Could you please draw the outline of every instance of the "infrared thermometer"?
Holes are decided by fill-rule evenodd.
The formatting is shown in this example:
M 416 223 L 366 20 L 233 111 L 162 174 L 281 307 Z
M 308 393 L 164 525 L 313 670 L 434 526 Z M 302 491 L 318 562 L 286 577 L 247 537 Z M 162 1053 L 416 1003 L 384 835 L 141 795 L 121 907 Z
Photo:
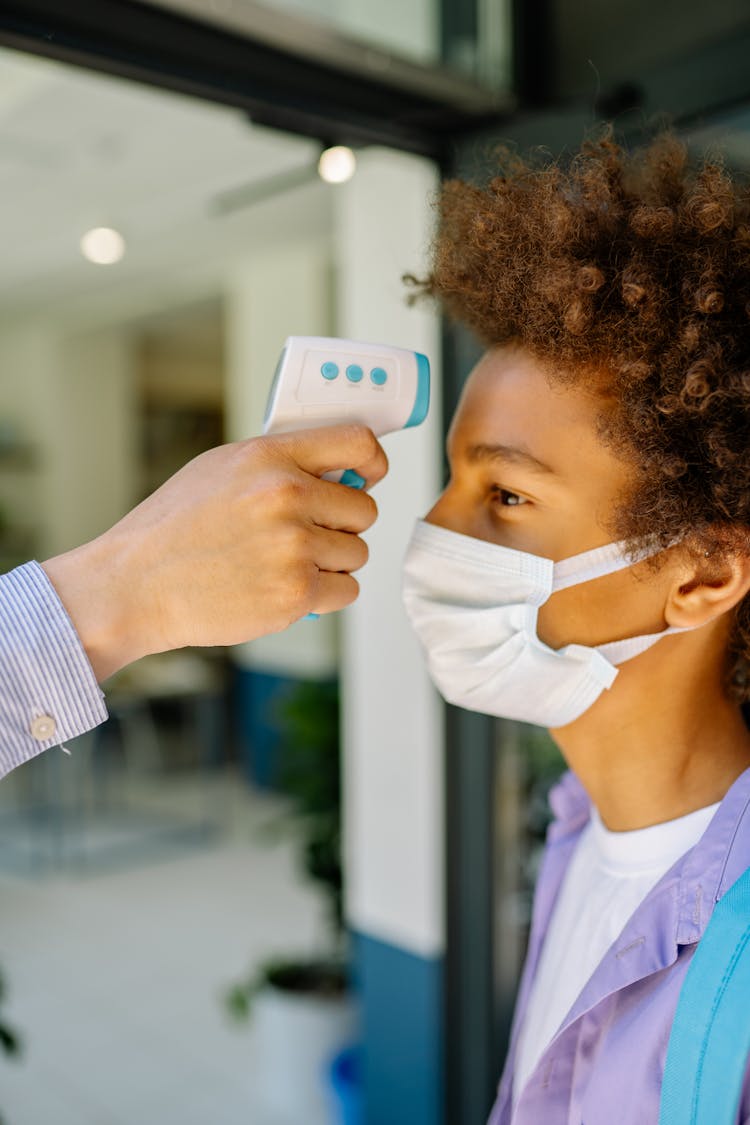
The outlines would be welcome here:
M 275 372 L 264 419 L 263 434 L 271 434 L 350 422 L 365 424 L 378 436 L 419 425 L 427 416 L 430 397 L 430 366 L 426 355 L 407 349 L 335 338 L 291 336 L 286 340 Z M 358 488 L 364 487 L 364 480 L 350 468 L 324 474 L 327 478 Z

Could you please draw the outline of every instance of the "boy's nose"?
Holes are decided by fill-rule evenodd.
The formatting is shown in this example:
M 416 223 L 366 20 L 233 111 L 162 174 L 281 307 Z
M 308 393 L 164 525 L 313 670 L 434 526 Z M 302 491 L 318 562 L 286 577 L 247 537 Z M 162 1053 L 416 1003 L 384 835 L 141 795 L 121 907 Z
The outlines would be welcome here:
M 466 512 L 458 502 L 455 485 L 451 482 L 445 489 L 431 509 L 425 517 L 425 521 L 455 532 L 468 535 L 472 534 Z

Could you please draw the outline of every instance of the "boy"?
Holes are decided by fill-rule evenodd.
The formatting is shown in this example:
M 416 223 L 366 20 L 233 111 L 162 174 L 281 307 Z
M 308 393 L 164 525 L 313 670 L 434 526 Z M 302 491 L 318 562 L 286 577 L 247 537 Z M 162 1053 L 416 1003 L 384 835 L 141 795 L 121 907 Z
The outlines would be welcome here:
M 750 690 L 750 194 L 715 163 L 691 171 L 683 145 L 661 136 L 639 154 L 627 155 L 607 135 L 585 146 L 569 168 L 532 166 L 517 159 L 484 189 L 456 181 L 445 185 L 432 275 L 420 286 L 476 332 L 488 349 L 469 379 L 448 435 L 449 484 L 412 539 L 405 566 L 405 601 L 437 685 L 449 700 L 466 707 L 548 726 L 571 769 L 550 796 L 554 815 L 536 891 L 531 935 L 507 1061 L 490 1125 L 645 1125 L 658 1120 L 661 1082 L 672 1020 L 687 968 L 716 902 L 750 863 L 750 737 L 740 709 Z M 750 1121 L 750 1084 L 746 1075 L 739 1121 Z

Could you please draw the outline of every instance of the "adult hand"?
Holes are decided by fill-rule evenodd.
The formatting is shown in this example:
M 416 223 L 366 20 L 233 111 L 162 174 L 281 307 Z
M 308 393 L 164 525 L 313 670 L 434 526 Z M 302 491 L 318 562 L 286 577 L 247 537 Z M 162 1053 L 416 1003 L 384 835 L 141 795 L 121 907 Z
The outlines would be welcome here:
M 89 543 L 42 563 L 81 638 L 99 682 L 142 655 L 193 645 L 229 645 L 281 630 L 309 612 L 327 613 L 353 603 L 360 587 L 351 574 L 366 563 L 369 550 L 360 535 L 376 521 L 377 505 L 367 493 L 319 478 L 332 469 L 353 468 L 370 488 L 388 471 L 385 454 L 371 431 L 362 426 L 345 425 L 258 438 L 215 448 L 195 458 L 111 529 Z

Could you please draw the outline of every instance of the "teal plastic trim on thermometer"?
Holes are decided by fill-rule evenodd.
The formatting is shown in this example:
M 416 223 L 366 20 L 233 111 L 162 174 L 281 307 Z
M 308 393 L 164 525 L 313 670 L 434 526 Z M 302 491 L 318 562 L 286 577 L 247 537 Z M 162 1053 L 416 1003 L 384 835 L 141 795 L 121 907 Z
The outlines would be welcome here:
M 352 488 L 360 490 L 363 488 L 366 482 L 365 479 L 353 470 L 349 469 L 345 471 L 340 479 L 340 483 Z
M 414 353 L 417 361 L 417 367 L 418 383 L 414 406 L 404 428 L 414 427 L 422 423 L 426 417 L 429 409 L 430 397 L 430 366 L 428 358 L 420 353 Z

